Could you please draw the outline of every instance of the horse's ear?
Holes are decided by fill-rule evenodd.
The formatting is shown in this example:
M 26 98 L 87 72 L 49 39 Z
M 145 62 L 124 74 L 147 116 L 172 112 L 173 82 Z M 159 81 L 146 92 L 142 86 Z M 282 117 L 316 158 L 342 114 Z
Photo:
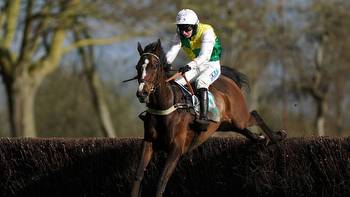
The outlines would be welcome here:
M 141 45 L 138 41 L 138 47 L 137 48 L 140 55 L 144 54 L 143 53 L 143 50 Z
M 161 43 L 160 39 L 158 39 L 157 44 L 157 48 L 161 48 Z

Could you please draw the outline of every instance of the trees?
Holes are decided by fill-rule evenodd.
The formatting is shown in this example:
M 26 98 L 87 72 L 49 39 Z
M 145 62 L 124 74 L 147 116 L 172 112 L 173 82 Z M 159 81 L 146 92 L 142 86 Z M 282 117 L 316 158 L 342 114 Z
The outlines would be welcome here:
M 82 64 L 83 64 L 83 72 L 86 77 L 89 87 L 91 94 L 91 98 L 95 111 L 98 116 L 98 122 L 104 135 L 108 137 L 116 137 L 116 133 L 112 122 L 110 112 L 108 109 L 103 90 L 103 87 L 100 79 L 96 71 L 96 65 L 97 63 L 94 57 L 95 57 L 94 50 L 93 46 L 89 46 L 85 47 L 81 47 L 78 49 Z M 92 38 L 91 37 L 88 32 L 75 32 L 75 36 L 76 40 L 88 39 Z
M 307 10 L 303 13 L 308 22 L 305 26 L 302 37 L 305 41 L 299 47 L 301 52 L 294 66 L 298 73 L 297 78 L 302 93 L 310 96 L 314 100 L 315 106 L 315 123 L 316 135 L 323 136 L 325 133 L 327 115 L 333 113 L 337 120 L 337 124 L 336 128 L 340 129 L 341 121 L 341 117 L 344 112 L 341 108 L 346 96 L 345 89 L 348 83 L 346 79 L 350 70 L 348 64 L 350 57 L 348 52 L 350 43 L 346 32 L 349 32 L 350 15 L 347 10 L 350 8 L 350 4 L 346 1 L 339 1 L 335 3 L 328 1 L 314 1 Z M 331 105 L 334 110 L 330 109 Z M 327 121 L 330 122 L 330 117 Z
M 35 136 L 35 126 L 33 114 L 34 101 L 36 92 L 38 87 L 45 76 L 57 68 L 59 61 L 63 54 L 63 43 L 65 39 L 67 28 L 71 23 L 70 17 L 75 13 L 79 6 L 79 1 L 75 0 L 66 3 L 60 2 L 55 2 L 39 3 L 29 0 L 25 4 L 18 0 L 7 0 L 2 7 L 5 11 L 1 13 L 1 23 L 3 36 L 0 41 L 0 62 L 1 74 L 5 87 L 7 95 L 11 132 L 12 136 Z M 21 39 L 18 43 L 14 43 L 14 38 L 17 33 Z M 23 26 L 19 23 L 23 19 L 24 23 Z M 18 45 L 18 50 L 13 46 Z M 24 16 L 20 13 L 24 10 Z M 57 21 L 65 21 L 60 23 Z
M 103 18 L 103 11 L 99 10 L 101 1 L 87 1 L 81 2 L 80 0 L 62 1 L 43 1 L 29 0 L 25 1 L 15 0 L 7 0 L 2 4 L 0 4 L 0 9 L 5 11 L 0 13 L 0 34 L 3 35 L 0 39 L 0 71 L 5 87 L 7 95 L 10 128 L 12 136 L 35 136 L 36 134 L 34 115 L 34 102 L 37 90 L 43 79 L 49 74 L 56 70 L 64 54 L 69 52 L 76 48 L 96 44 L 109 44 L 119 40 L 125 39 L 136 34 L 133 32 L 122 33 L 105 39 L 83 39 L 73 42 L 69 37 L 71 30 L 88 26 L 84 22 L 87 16 L 95 16 L 96 19 Z M 14 38 L 20 38 L 20 41 Z

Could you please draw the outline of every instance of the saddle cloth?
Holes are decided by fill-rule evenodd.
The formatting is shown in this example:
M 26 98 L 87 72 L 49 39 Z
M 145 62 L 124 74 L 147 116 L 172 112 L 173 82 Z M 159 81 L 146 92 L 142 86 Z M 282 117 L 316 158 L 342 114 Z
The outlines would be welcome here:
M 215 122 L 219 122 L 220 120 L 220 114 L 218 109 L 215 103 L 215 98 L 213 94 L 209 91 L 208 92 L 208 119 Z M 191 95 L 191 94 L 186 87 L 185 88 L 182 84 L 176 83 L 179 87 L 181 87 L 182 92 L 185 94 L 185 97 L 189 97 L 192 99 L 186 99 L 193 108 L 196 114 L 196 116 L 199 116 L 200 112 L 200 102 L 197 96 L 195 95 Z

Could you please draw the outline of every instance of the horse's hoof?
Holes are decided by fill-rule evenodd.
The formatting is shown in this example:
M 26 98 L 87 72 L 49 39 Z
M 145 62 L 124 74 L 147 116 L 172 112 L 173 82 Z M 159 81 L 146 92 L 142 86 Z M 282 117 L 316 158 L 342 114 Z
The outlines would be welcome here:
M 269 146 L 270 145 L 275 143 L 271 140 L 272 139 L 267 138 L 266 139 L 264 143 L 265 146 Z
M 278 130 L 280 131 L 276 131 L 273 135 L 271 140 L 270 138 L 272 144 L 277 144 L 279 142 L 284 140 L 287 136 L 287 132 L 283 130 Z
M 256 137 L 256 142 L 259 143 L 266 143 L 267 142 L 267 138 L 262 134 L 258 134 Z
M 279 140 L 281 141 L 285 139 L 286 139 L 287 135 L 287 132 L 285 130 L 281 129 L 282 130 L 277 131 L 277 135 L 279 136 Z

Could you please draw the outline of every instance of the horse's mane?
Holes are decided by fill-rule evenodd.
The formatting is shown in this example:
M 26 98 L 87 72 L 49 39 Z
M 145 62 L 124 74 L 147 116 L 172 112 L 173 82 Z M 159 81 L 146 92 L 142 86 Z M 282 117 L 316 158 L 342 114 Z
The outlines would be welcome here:
M 248 77 L 244 74 L 236 70 L 236 69 L 225 66 L 221 66 L 221 71 L 222 75 L 223 75 L 233 80 L 239 87 L 240 88 L 244 87 L 242 86 L 247 86 L 249 90 L 249 84 Z

